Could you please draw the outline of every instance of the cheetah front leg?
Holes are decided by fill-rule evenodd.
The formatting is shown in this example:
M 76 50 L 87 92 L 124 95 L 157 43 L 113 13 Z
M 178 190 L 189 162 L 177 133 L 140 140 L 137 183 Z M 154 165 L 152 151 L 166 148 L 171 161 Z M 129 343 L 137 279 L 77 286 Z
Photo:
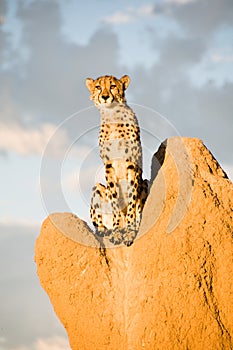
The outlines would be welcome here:
M 116 175 L 116 171 L 112 162 L 110 161 L 105 164 L 106 175 L 106 179 L 109 193 L 109 197 L 111 204 L 112 208 L 113 222 L 112 239 L 109 240 L 115 244 L 120 244 L 123 240 L 124 235 L 126 231 L 125 228 L 125 219 L 124 204 L 124 199 L 122 204 L 121 202 L 122 196 L 121 190 L 121 186 Z
M 148 195 L 148 180 L 142 180 L 142 171 L 133 163 L 128 165 L 127 169 L 128 171 L 128 198 L 129 198 L 127 210 L 127 228 L 126 232 L 124 236 L 124 243 L 128 246 L 132 244 L 138 232 L 140 226 L 141 218 L 142 213 L 145 202 Z
M 97 183 L 95 187 L 94 186 L 92 194 L 91 203 L 90 214 L 92 222 L 95 227 L 96 231 L 96 234 L 102 237 L 106 235 L 108 231 L 108 230 L 112 228 L 112 216 L 111 205 L 109 202 L 108 193 L 107 189 L 104 185 Z
M 140 220 L 138 220 L 137 216 L 137 204 L 139 196 L 139 191 L 140 179 L 141 173 L 137 166 L 133 163 L 129 163 L 127 167 L 127 176 L 128 186 L 127 190 L 128 194 L 128 203 L 126 217 L 127 228 L 124 237 L 124 243 L 128 246 L 132 244 L 136 236 L 139 226 L 138 221 L 140 224 Z
M 109 198 L 111 203 L 112 208 L 113 220 L 113 230 L 117 232 L 119 230 L 120 226 L 120 217 L 119 196 L 119 188 L 115 172 L 115 170 L 111 162 L 107 162 L 105 166 L 106 170 L 106 176 L 107 186 L 109 194 Z

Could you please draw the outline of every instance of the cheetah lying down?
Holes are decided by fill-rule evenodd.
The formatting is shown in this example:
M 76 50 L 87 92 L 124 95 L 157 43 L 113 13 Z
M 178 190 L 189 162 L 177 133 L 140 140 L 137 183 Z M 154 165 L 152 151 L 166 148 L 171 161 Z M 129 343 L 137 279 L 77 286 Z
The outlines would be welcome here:
M 99 110 L 101 115 L 101 121 L 99 139 L 100 154 L 105 166 L 106 186 L 98 183 L 93 189 L 90 212 L 92 221 L 96 229 L 96 234 L 102 237 L 108 236 L 110 241 L 116 245 L 123 243 L 129 246 L 133 243 L 138 231 L 141 219 L 142 210 L 147 197 L 148 189 L 148 181 L 142 179 L 142 151 L 140 139 L 140 131 L 137 119 L 133 111 L 126 103 L 124 92 L 129 84 L 130 78 L 126 75 L 118 79 L 112 76 L 103 76 L 94 80 L 90 78 L 86 78 L 86 84 L 91 94 L 90 98 L 94 101 L 95 105 Z

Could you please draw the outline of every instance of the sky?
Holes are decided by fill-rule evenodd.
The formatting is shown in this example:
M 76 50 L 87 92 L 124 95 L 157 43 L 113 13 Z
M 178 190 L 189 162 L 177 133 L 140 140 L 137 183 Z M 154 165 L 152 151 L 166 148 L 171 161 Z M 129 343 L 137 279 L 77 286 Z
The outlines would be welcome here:
M 109 73 L 119 77 L 127 73 L 132 81 L 126 93 L 128 103 L 135 110 L 141 127 L 144 159 L 144 177 L 149 178 L 151 158 L 163 140 L 176 135 L 201 138 L 231 179 L 233 179 L 233 115 L 233 5 L 232 0 L 145 0 L 123 1 L 93 0 L 81 2 L 73 0 L 0 0 L 0 186 L 1 190 L 0 207 L 0 350 L 65 350 L 69 348 L 65 331 L 54 313 L 48 298 L 39 283 L 34 262 L 34 245 L 42 222 L 49 213 L 70 211 L 89 222 L 89 206 L 91 191 L 94 183 L 103 179 L 103 171 L 97 146 L 99 115 L 89 98 L 85 83 L 87 77 L 95 78 Z

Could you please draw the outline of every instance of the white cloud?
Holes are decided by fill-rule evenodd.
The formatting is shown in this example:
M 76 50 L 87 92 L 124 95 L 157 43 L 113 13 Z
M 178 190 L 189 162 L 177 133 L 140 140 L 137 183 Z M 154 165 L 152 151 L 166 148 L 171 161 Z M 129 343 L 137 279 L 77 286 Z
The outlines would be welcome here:
M 104 20 L 105 23 L 114 24 L 119 24 L 128 23 L 144 17 L 149 17 L 153 15 L 154 15 L 154 5 L 145 5 L 147 6 L 142 6 L 138 8 L 131 8 L 133 7 L 128 8 L 125 12 L 119 12 L 119 11 L 112 15 L 105 17 Z
M 105 17 L 104 22 L 106 23 L 113 24 L 117 24 L 128 23 L 132 21 L 132 17 L 128 14 L 126 14 L 121 12 L 117 12 L 111 16 L 109 16 Z
M 20 227 L 28 229 L 34 229 L 39 227 L 41 223 L 40 221 L 27 220 L 14 218 L 15 217 L 11 217 L 7 216 L 9 217 L 1 217 L 0 220 L 0 226 L 5 227 L 9 227 L 7 228 L 14 227 Z M 1 342 L 1 336 L 0 338 L 0 344 Z
M 50 138 L 54 133 L 57 127 L 53 124 L 47 123 L 42 124 L 41 127 L 37 129 L 33 128 L 26 128 L 21 125 L 17 123 L 12 123 L 6 124 L 0 123 L 0 150 L 8 152 L 11 151 L 15 152 L 21 155 L 41 155 L 43 152 Z M 59 130 L 59 137 L 56 137 L 56 144 L 53 148 L 53 155 L 58 155 L 64 148 L 68 143 L 68 138 L 64 130 Z
M 70 350 L 70 347 L 67 340 L 65 338 L 56 336 L 58 337 L 56 337 L 45 339 L 38 339 L 35 344 L 34 349 L 37 350 Z
M 219 63 L 232 63 L 233 61 L 233 54 L 221 54 L 215 53 L 217 54 L 213 54 L 212 57 L 211 57 L 214 62 Z
M 155 9 L 154 5 L 144 5 L 146 6 L 142 6 L 136 9 L 130 8 L 130 12 L 131 12 L 139 17 L 148 16 L 154 15 L 154 11 Z
M 15 347 L 8 350 L 70 350 L 71 349 L 67 340 L 63 337 L 57 336 L 53 336 L 55 337 L 47 338 L 40 338 L 35 341 L 34 344 L 33 344 L 29 346 L 24 345 Z M 8 349 L 2 348 L 0 346 L 0 350 L 6 350 Z
M 171 3 L 172 3 L 180 5 L 184 5 L 195 1 L 196 0 L 167 0 L 164 2 Z

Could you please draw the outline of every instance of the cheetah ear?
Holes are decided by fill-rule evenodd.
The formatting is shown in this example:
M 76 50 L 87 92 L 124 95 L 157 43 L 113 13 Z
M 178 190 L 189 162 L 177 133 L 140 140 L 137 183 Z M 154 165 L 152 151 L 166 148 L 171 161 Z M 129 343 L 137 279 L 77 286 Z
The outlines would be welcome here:
M 90 92 L 92 92 L 92 88 L 93 86 L 94 80 L 90 78 L 87 78 L 86 81 L 86 85 Z
M 126 90 L 130 82 L 130 79 L 128 75 L 125 75 L 121 77 L 120 80 L 123 84 L 124 90 Z

